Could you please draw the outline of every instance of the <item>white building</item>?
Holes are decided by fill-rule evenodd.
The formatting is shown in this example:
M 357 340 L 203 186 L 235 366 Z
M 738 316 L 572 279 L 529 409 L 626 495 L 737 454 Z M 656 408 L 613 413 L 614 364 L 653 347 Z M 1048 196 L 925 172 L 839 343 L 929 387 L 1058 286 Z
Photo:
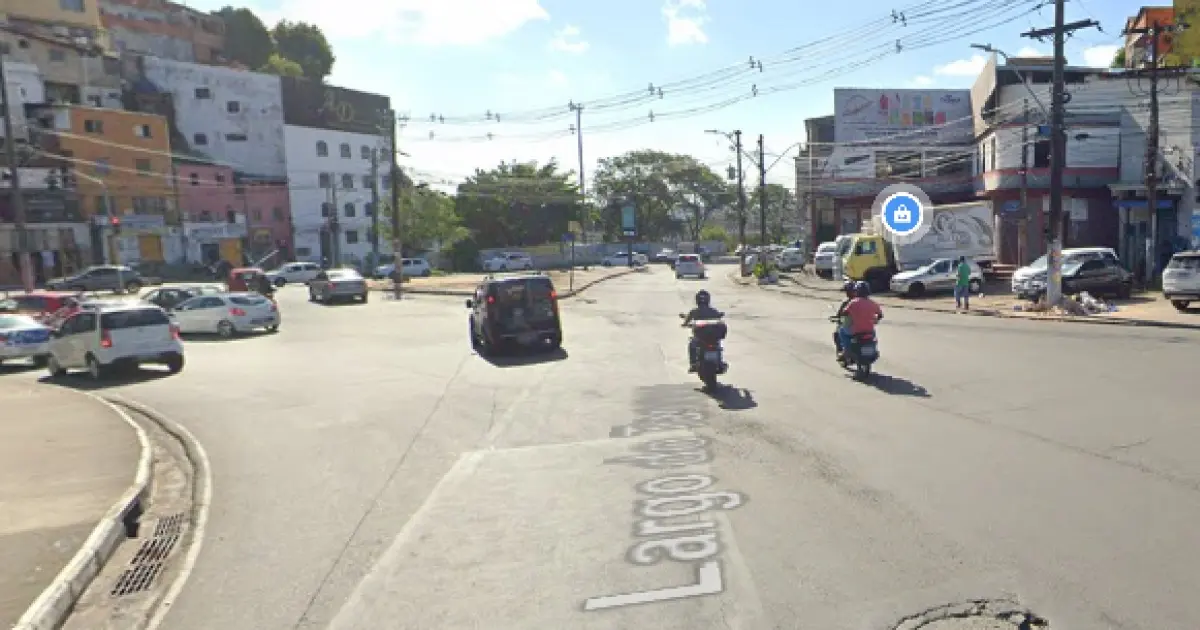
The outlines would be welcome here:
M 372 181 L 378 186 L 380 198 L 385 200 L 390 183 L 386 174 L 386 149 L 381 136 L 375 135 L 287 125 L 284 132 L 287 151 L 287 175 L 290 186 L 290 204 L 293 220 L 296 255 L 298 259 L 317 262 L 327 259 L 331 262 L 353 264 L 365 261 L 371 251 L 372 205 Z M 374 173 L 372 155 L 377 152 L 379 156 L 378 172 Z M 380 251 L 390 251 L 382 241 Z
M 144 56 L 141 65 L 142 79 L 151 83 L 160 91 L 173 94 L 176 124 L 192 150 L 207 155 L 216 162 L 250 174 L 274 177 L 285 176 L 284 119 L 280 78 L 276 76 Z M 134 86 L 142 90 L 147 86 Z

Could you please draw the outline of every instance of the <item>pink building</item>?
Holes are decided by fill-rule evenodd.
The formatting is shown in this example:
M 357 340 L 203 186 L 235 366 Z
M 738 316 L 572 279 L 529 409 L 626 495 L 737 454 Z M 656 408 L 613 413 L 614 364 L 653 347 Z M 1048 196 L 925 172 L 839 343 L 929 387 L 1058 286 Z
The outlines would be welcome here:
M 244 241 L 247 235 L 246 217 L 242 200 L 235 187 L 232 168 L 193 158 L 177 157 L 174 162 L 184 236 L 184 250 L 188 261 L 210 265 L 222 259 L 236 266 L 242 265 L 245 257 Z
M 244 191 L 243 198 L 248 220 L 248 249 L 255 262 L 274 251 L 278 253 L 262 265 L 273 266 L 288 261 L 294 260 L 293 250 L 293 228 L 291 218 L 289 192 L 286 179 L 274 179 L 252 178 L 244 176 L 238 191 Z

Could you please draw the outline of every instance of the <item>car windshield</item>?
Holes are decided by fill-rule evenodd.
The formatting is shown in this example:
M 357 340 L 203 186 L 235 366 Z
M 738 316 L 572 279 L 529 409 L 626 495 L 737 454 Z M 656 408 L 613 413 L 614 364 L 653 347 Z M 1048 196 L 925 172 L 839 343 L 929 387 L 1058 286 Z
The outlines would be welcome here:
M 0 315 L 0 330 L 31 327 L 39 327 L 42 325 L 32 318 L 24 315 Z
M 328 272 L 328 277 L 332 280 L 352 280 L 361 278 L 358 273 L 351 270 L 335 270 Z
M 269 303 L 268 299 L 261 296 L 250 295 L 240 296 L 231 296 L 228 300 L 234 304 L 245 306 L 260 306 Z
M 1173 257 L 1168 265 L 1168 269 L 1177 270 L 1200 270 L 1200 256 L 1193 255 L 1187 256 L 1177 256 Z
M 112 330 L 145 326 L 166 325 L 170 323 L 168 317 L 161 309 L 155 308 L 147 309 L 134 309 L 111 312 L 102 314 L 101 319 L 101 327 L 106 330 Z

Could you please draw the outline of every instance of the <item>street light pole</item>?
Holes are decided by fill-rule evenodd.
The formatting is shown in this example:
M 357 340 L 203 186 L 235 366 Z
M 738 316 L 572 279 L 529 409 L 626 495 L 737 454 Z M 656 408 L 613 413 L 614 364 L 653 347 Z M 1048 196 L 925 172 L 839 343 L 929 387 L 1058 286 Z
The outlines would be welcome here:
M 20 269 L 23 289 L 28 293 L 34 290 L 34 279 L 24 199 L 20 184 L 20 179 L 12 120 L 12 109 L 5 66 L 6 46 L 0 48 L 0 98 L 3 102 L 3 119 L 6 160 L 10 176 L 10 197 L 14 215 L 14 225 L 17 236 L 18 262 Z

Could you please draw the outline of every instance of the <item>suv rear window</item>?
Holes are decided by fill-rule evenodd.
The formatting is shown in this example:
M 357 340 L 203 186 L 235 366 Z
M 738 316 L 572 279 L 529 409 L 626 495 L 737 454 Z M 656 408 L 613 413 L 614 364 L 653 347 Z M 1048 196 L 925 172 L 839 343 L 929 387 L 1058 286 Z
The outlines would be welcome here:
M 1191 255 L 1185 256 L 1175 255 L 1171 260 L 1168 266 L 1169 269 L 1200 270 L 1200 255 Z
M 245 306 L 252 306 L 263 305 L 269 301 L 264 297 L 248 296 L 233 296 L 228 299 L 235 304 Z
M 497 303 L 503 306 L 522 305 L 527 304 L 530 299 L 537 301 L 548 298 L 553 290 L 553 286 L 549 279 L 543 278 L 528 278 L 495 283 L 492 285 L 491 292 L 496 298 Z
M 117 311 L 101 314 L 101 329 L 112 330 L 149 326 L 169 325 L 170 321 L 167 316 L 162 310 L 157 308 L 151 309 L 141 309 Z
M 682 255 L 678 258 L 680 262 L 698 262 L 698 256 L 694 255 Z

